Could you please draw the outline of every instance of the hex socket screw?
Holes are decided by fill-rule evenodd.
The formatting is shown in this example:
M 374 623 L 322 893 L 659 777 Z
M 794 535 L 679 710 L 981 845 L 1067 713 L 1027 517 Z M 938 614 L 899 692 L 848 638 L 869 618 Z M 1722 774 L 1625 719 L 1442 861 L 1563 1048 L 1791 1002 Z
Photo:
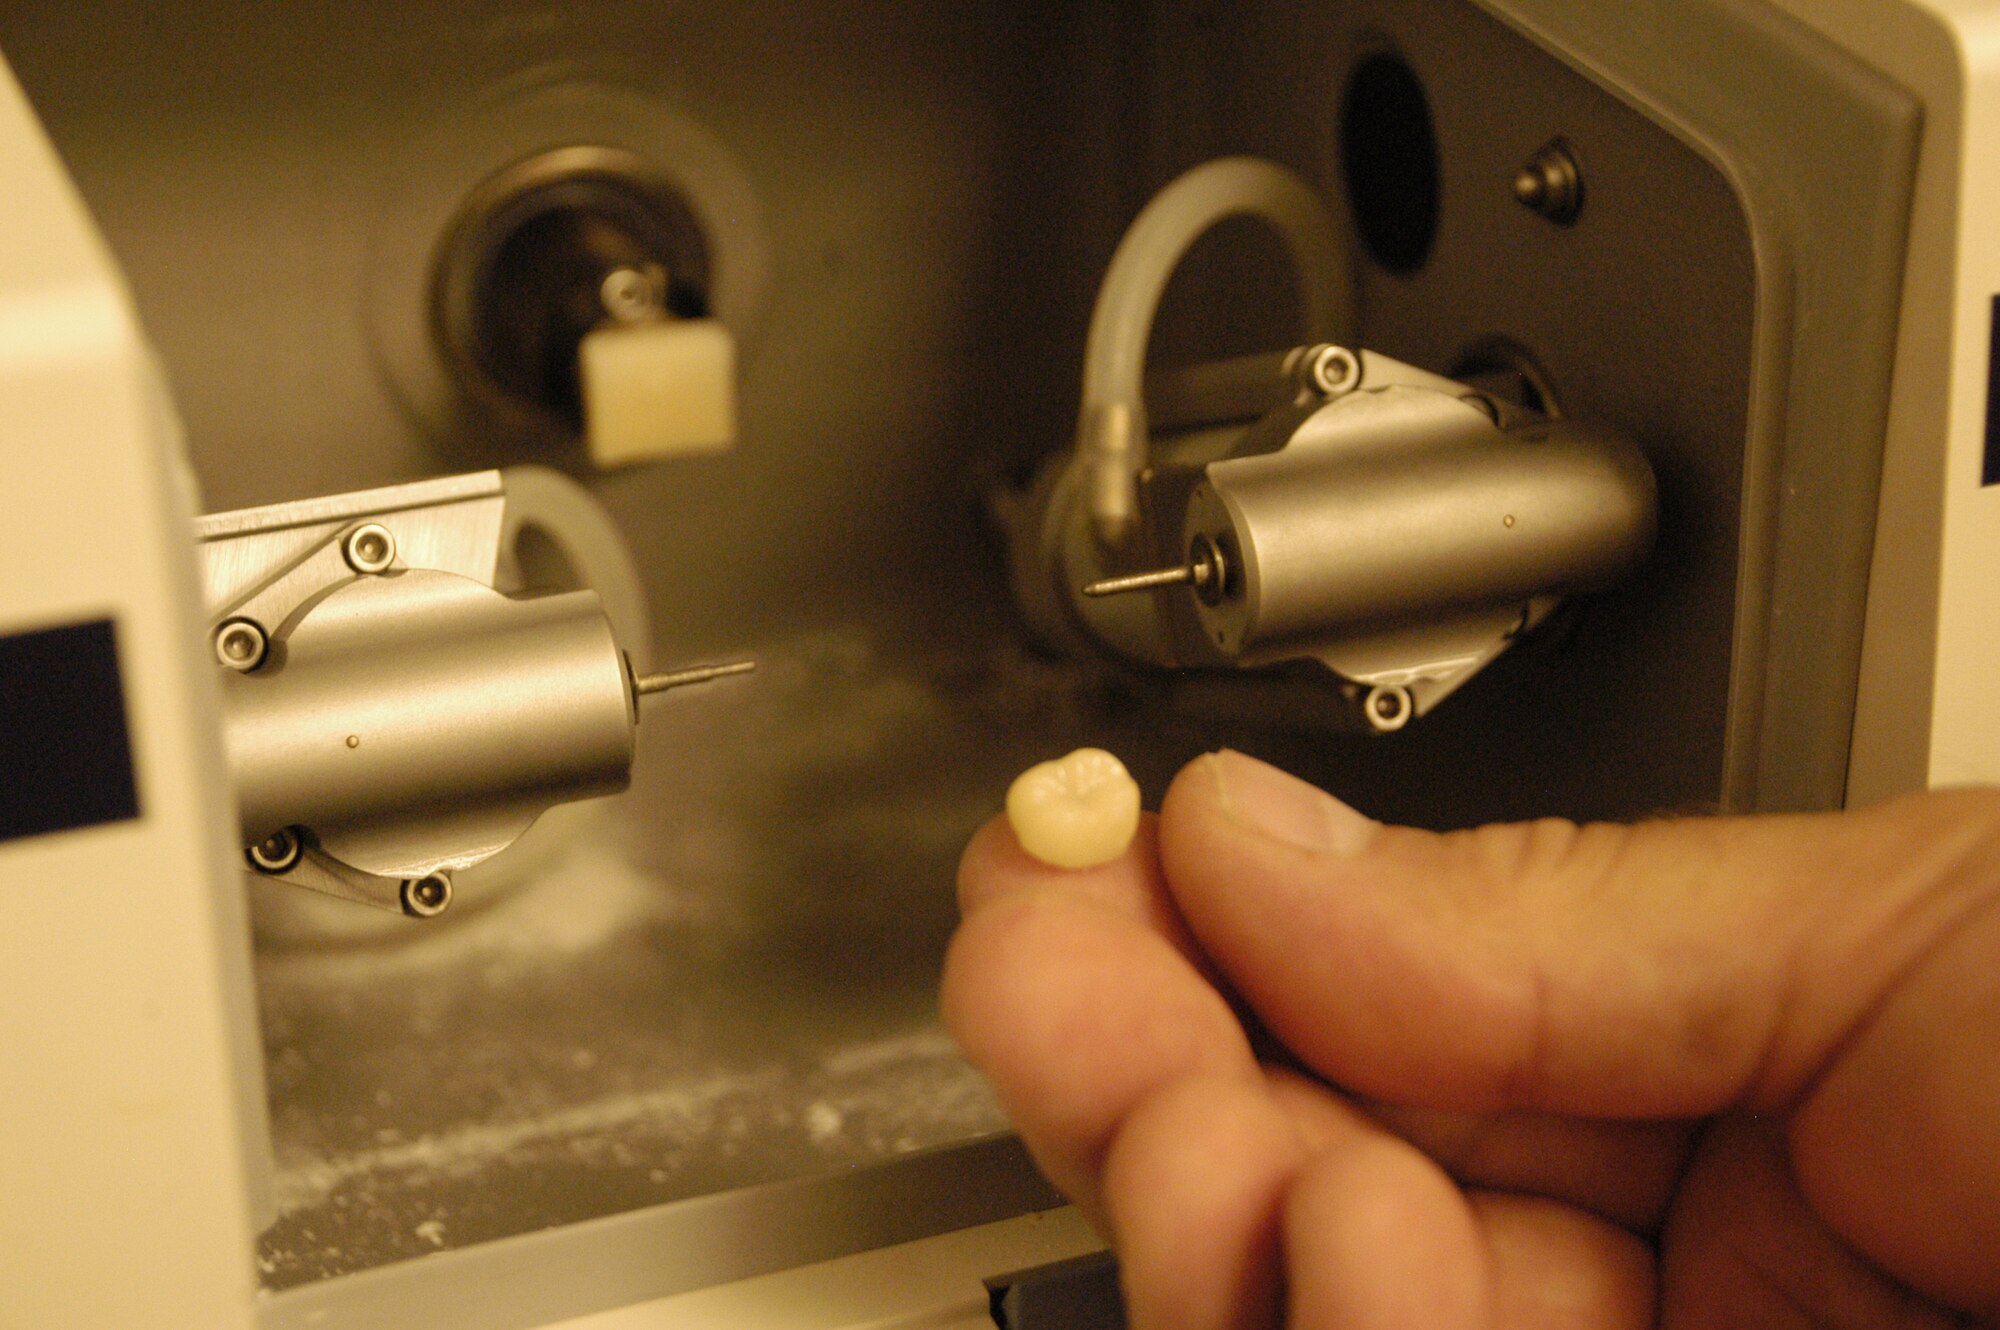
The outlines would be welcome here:
M 438 870 L 421 878 L 405 880 L 401 889 L 401 903 L 405 913 L 416 918 L 433 918 L 445 912 L 452 900 L 452 886 L 449 874 Z
M 303 838 L 296 828 L 287 827 L 279 830 L 263 841 L 247 848 L 245 852 L 247 860 L 257 872 L 268 875 L 282 874 L 296 866 L 303 855 Z
M 397 550 L 395 538 L 387 528 L 377 523 L 370 523 L 359 527 L 348 533 L 343 542 L 343 557 L 357 574 L 368 575 L 380 574 L 388 570 L 396 558 Z
M 1309 365 L 1312 386 L 1320 393 L 1329 397 L 1336 397 L 1351 392 L 1360 385 L 1362 370 L 1358 357 L 1345 347 L 1327 345 L 1319 348 L 1313 353 Z
M 1363 701 L 1363 714 L 1371 727 L 1379 733 L 1391 733 L 1405 728 L 1415 714 L 1414 698 L 1407 688 L 1402 686 L 1377 686 L 1370 689 Z
M 1363 377 L 1363 369 L 1357 353 L 1329 342 L 1294 348 L 1285 359 L 1282 373 L 1304 394 L 1332 398 L 1342 396 L 1358 388 Z
M 245 673 L 256 671 L 266 660 L 269 647 L 268 636 L 262 626 L 250 619 L 240 617 L 227 620 L 217 626 L 212 638 L 212 645 L 217 661 L 226 668 Z

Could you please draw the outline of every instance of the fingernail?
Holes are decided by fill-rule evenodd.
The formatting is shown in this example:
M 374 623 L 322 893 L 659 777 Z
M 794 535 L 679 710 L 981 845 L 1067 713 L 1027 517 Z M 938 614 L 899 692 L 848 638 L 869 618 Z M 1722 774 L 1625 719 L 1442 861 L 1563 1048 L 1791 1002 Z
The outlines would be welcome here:
M 1256 832 L 1287 844 L 1316 852 L 1350 855 L 1361 852 L 1378 824 L 1323 791 L 1272 766 L 1232 750 L 1224 750 L 1206 759 L 1214 774 L 1223 811 Z

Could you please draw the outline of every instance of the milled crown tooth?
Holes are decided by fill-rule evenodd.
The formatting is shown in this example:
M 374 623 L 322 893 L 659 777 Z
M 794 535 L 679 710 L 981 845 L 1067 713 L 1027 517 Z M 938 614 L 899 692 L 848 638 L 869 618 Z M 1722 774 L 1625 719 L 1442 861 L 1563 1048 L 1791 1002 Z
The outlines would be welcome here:
M 1140 790 L 1118 758 L 1102 749 L 1081 748 L 1060 759 L 1038 764 L 1015 779 L 1008 792 L 1005 809 L 1018 841 L 1030 855 L 1053 866 L 1068 869 L 1088 868 L 1115 860 L 1124 853 L 1139 825 Z

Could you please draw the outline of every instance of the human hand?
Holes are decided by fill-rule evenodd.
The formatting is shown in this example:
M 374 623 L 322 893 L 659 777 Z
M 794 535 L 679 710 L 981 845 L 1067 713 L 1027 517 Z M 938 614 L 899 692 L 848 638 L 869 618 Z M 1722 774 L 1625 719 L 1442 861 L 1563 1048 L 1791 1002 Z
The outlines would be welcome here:
M 1030 860 L 999 818 L 976 836 L 959 871 L 963 922 L 946 963 L 945 1022 L 997 1089 L 1035 1159 L 1117 1248 L 1134 1330 L 1221 1330 L 1285 1324 L 1298 1330 L 1556 1330 L 1609 1327 L 2000 1325 L 2000 794 L 1938 793 L 1849 814 L 1578 827 L 1550 822 L 1441 835 L 1378 825 L 1275 769 L 1230 752 L 1191 763 L 1121 860 L 1069 873 Z

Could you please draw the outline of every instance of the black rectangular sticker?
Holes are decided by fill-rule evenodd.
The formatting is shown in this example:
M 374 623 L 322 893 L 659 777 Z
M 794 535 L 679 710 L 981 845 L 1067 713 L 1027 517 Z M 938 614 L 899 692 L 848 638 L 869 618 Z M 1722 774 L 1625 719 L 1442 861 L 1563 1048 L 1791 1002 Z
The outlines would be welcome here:
M 2000 485 L 2000 294 L 1993 297 L 1989 346 L 1989 378 L 1984 450 L 1982 486 Z
M 103 620 L 0 636 L 0 841 L 137 818 L 139 807 L 114 623 Z

